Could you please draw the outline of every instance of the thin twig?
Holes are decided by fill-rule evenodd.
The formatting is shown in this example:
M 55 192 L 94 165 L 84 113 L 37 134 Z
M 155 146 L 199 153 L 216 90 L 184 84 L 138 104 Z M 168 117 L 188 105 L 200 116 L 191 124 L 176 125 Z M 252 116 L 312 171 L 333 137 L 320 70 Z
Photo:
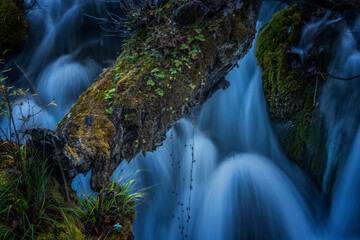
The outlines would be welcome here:
M 341 77 L 335 76 L 331 74 L 322 72 L 317 72 L 313 74 L 316 75 L 322 75 L 336 79 L 345 81 L 349 81 L 357 78 L 360 78 L 360 75 L 358 75 L 348 78 Z
M 36 88 L 33 83 L 29 77 L 20 65 L 14 60 L 15 61 L 13 61 L 16 66 L 23 74 L 25 78 L 28 82 L 30 85 L 32 89 L 33 93 L 36 93 Z M 41 108 L 45 108 L 44 107 L 40 98 L 39 95 L 36 95 L 36 96 Z

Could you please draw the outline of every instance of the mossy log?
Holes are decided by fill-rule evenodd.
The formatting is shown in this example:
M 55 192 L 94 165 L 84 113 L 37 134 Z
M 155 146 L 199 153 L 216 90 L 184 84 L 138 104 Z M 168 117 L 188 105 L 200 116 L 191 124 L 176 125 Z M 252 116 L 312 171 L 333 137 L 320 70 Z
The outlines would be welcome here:
M 121 161 L 125 160 L 129 161 L 141 152 L 145 153 L 153 151 L 162 144 L 170 127 L 194 107 L 203 103 L 219 89 L 225 89 L 229 84 L 224 77 L 250 49 L 256 32 L 256 23 L 262 0 L 200 0 L 196 1 L 169 1 L 160 8 L 148 7 L 140 12 L 148 16 L 146 24 L 140 25 L 135 34 L 128 39 L 124 45 L 123 51 L 114 64 L 103 72 L 100 76 L 82 95 L 66 116 L 58 125 L 55 132 L 43 129 L 35 129 L 31 131 L 33 141 L 50 156 L 55 159 L 70 179 L 79 173 L 85 173 L 92 169 L 91 188 L 96 189 L 108 180 Z

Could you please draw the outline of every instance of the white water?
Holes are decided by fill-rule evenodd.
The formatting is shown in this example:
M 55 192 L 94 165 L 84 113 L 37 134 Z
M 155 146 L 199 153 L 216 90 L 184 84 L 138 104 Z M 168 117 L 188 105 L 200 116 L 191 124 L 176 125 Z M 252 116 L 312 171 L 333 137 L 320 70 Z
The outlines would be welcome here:
M 360 239 L 359 179 L 360 135 L 353 141 L 359 121 L 358 97 L 358 82 L 345 83 L 333 80 L 326 86 L 321 102 L 326 119 L 329 138 L 328 142 L 329 162 L 327 175 L 331 174 L 333 162 L 346 162 L 337 176 L 333 201 L 329 210 L 322 208 L 318 191 L 302 171 L 286 159 L 281 151 L 269 120 L 261 84 L 261 72 L 256 63 L 254 47 L 232 72 L 226 77 L 232 84 L 228 90 L 216 94 L 189 118 L 182 120 L 171 129 L 163 146 L 145 157 L 137 156 L 130 164 L 122 163 L 120 167 L 124 179 L 140 169 L 145 170 L 138 175 L 139 187 L 153 186 L 149 191 L 149 197 L 138 207 L 134 227 L 135 239 L 153 240 L 184 239 L 346 239 Z M 111 44 L 103 44 L 105 40 L 99 31 L 87 31 L 95 26 L 85 21 L 82 12 L 102 14 L 101 4 L 96 1 L 60 1 L 40 0 L 43 10 L 32 12 L 29 17 L 30 35 L 26 48 L 16 61 L 21 64 L 42 95 L 42 101 L 46 103 L 55 97 L 55 101 L 60 104 L 59 111 L 47 111 L 36 120 L 51 129 L 62 117 L 75 101 L 77 96 L 89 85 L 100 71 L 104 62 L 115 54 Z M 339 73 L 352 75 L 358 71 L 359 62 L 356 36 L 349 32 L 341 41 L 333 68 Z M 260 25 L 269 20 L 276 7 L 273 3 L 266 3 L 261 14 Z M 26 85 L 26 79 L 20 79 L 18 83 Z M 304 46 L 311 44 L 311 35 L 308 41 Z M 351 150 L 349 158 L 345 161 L 347 154 Z M 348 147 L 343 145 L 344 138 Z M 325 178 L 324 187 L 328 184 Z

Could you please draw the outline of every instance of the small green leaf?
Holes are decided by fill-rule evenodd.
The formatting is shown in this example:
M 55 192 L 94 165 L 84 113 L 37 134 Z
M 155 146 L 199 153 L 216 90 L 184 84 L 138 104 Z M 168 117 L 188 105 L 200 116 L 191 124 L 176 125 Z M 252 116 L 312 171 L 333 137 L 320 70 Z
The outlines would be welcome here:
M 189 48 L 186 44 L 182 44 L 180 48 L 180 50 L 184 50 Z
M 154 86 L 155 84 L 153 80 L 151 79 L 150 78 L 147 82 L 147 85 Z
M 163 96 L 164 95 L 164 91 L 162 90 L 157 90 L 156 92 L 159 96 Z
M 113 108 L 109 108 L 105 110 L 108 114 L 113 114 L 114 110 Z

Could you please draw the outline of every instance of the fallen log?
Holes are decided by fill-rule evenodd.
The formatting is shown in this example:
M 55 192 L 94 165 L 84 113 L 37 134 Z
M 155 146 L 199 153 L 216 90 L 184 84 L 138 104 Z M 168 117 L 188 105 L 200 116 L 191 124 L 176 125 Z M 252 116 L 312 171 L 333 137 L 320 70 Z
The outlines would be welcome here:
M 203 103 L 218 90 L 227 88 L 229 84 L 224 77 L 250 49 L 256 32 L 256 23 L 262 0 L 195 0 L 193 1 L 169 1 L 160 7 L 147 6 L 140 12 L 132 12 L 133 21 L 139 21 L 136 31 L 125 43 L 121 54 L 113 65 L 104 71 L 96 81 L 80 96 L 78 101 L 58 125 L 55 131 L 43 129 L 34 129 L 30 131 L 33 142 L 51 158 L 55 159 L 70 180 L 80 173 L 92 172 L 91 187 L 96 190 L 106 182 L 122 160 L 130 161 L 140 152 L 144 153 L 154 151 L 166 139 L 166 133 L 174 123 L 187 114 L 194 107 Z

